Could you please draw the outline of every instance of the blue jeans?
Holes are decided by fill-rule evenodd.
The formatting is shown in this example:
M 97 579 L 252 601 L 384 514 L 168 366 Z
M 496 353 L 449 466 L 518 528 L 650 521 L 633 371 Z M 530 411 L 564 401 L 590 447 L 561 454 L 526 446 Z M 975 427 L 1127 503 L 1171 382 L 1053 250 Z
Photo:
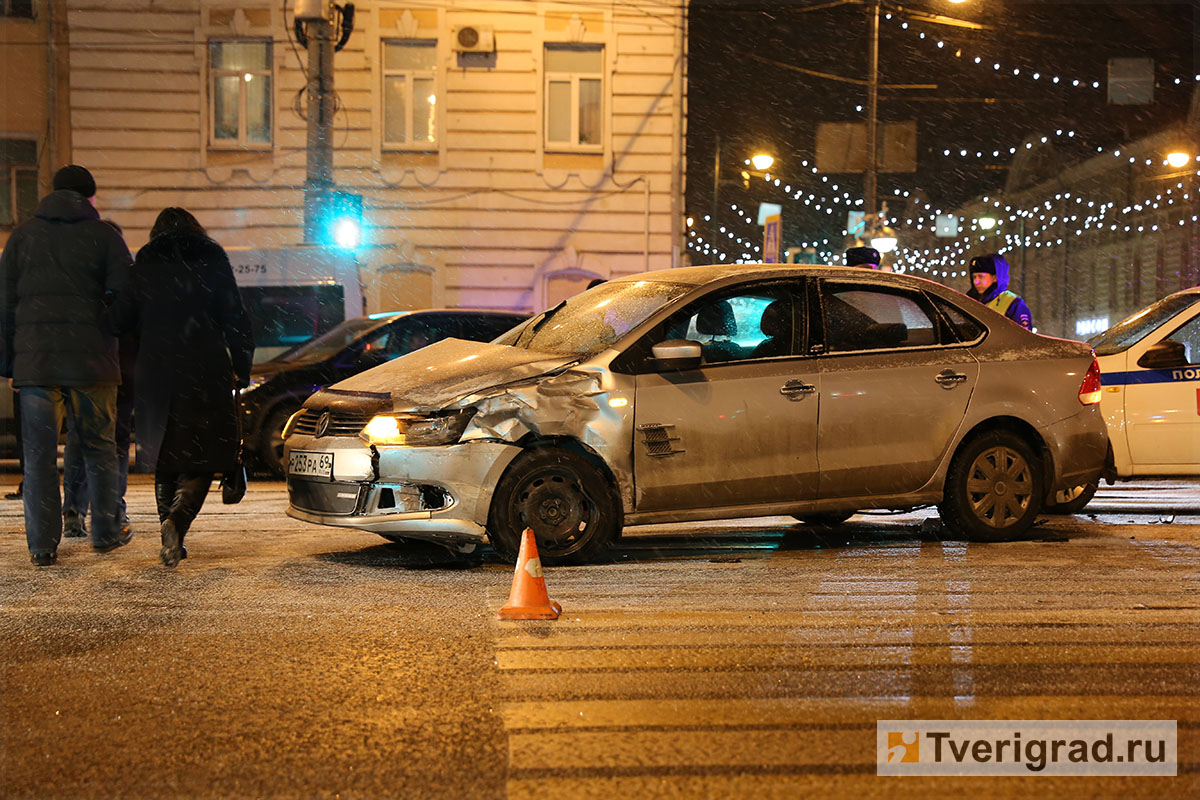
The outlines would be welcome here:
M 87 517 L 90 504 L 86 468 L 82 453 L 82 446 L 76 426 L 68 425 L 64 450 L 63 491 L 63 515 L 75 514 L 81 517 Z M 115 433 L 116 447 L 116 461 L 119 479 L 118 488 L 118 516 L 123 521 L 127 516 L 126 498 L 129 461 L 128 455 L 131 437 L 131 403 L 124 408 L 118 393 Z
M 26 536 L 30 553 L 34 555 L 56 552 L 62 533 L 62 507 L 57 466 L 57 444 L 64 414 L 70 414 L 68 425 L 78 430 L 83 458 L 86 467 L 89 499 L 93 512 L 91 532 L 93 545 L 109 545 L 119 538 L 120 525 L 117 517 L 118 499 L 118 475 L 114 437 L 116 394 L 116 386 L 67 387 L 51 386 L 21 386 L 18 394 L 22 415 L 22 434 L 24 454 L 24 505 Z

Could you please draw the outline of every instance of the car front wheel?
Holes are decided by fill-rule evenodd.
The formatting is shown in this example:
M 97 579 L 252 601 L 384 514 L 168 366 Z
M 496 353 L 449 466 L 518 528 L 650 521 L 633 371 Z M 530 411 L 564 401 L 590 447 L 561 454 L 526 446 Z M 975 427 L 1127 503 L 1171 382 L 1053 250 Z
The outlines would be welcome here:
M 943 501 L 938 507 L 942 521 L 950 531 L 972 541 L 1007 541 L 1020 537 L 1032 526 L 1041 507 L 1042 477 L 1040 463 L 1030 446 L 1020 437 L 1008 431 L 993 431 L 968 441 L 953 458 L 947 477 Z
M 523 530 L 530 527 L 534 532 L 541 561 L 550 565 L 588 562 L 600 556 L 616 538 L 620 529 L 622 515 L 620 497 L 603 472 L 582 455 L 557 448 L 545 447 L 526 451 L 515 459 L 498 483 L 492 500 L 488 528 L 489 541 L 500 556 L 510 562 L 516 562 Z

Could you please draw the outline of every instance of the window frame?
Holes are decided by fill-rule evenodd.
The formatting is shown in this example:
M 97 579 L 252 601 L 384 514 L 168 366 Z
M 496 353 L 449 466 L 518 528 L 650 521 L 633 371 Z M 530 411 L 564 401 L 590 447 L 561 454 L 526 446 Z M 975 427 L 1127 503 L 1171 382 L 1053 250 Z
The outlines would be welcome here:
M 0 0 L 0 18 L 18 20 L 33 20 L 37 19 L 37 2 L 30 1 L 28 13 L 14 13 L 13 8 L 13 0 Z
M 276 89 L 274 53 L 274 43 L 270 37 L 210 36 L 206 42 L 206 59 L 208 70 L 208 128 L 207 135 L 209 148 L 216 149 L 268 151 L 274 149 L 276 117 L 274 100 Z M 267 107 L 269 140 L 265 142 L 251 142 L 247 140 L 247 114 L 248 94 L 244 80 L 239 79 L 247 73 L 256 76 L 264 76 L 270 80 L 266 103 Z M 217 69 L 213 64 L 213 44 L 228 43 L 260 44 L 266 47 L 266 60 L 268 67 L 261 69 L 245 70 Z M 216 108 L 218 92 L 218 78 L 230 76 L 238 76 L 238 139 L 217 139 L 216 134 Z
M 37 140 L 31 137 L 11 136 L 2 138 L 8 142 L 26 142 L 32 145 L 33 155 L 32 160 L 22 161 L 11 158 L 0 159 L 0 169 L 6 173 L 5 177 L 8 183 L 8 198 L 10 213 L 9 219 L 0 219 L 0 229 L 12 229 L 33 216 L 39 202 L 41 193 L 39 183 L 38 153 L 39 149 Z M 23 217 L 20 201 L 18 174 L 24 173 L 32 178 L 34 189 L 31 206 L 27 210 L 28 214 Z
M 608 84 L 606 73 L 607 45 L 603 43 L 592 43 L 552 42 L 543 42 L 542 62 L 543 68 L 542 94 L 543 122 L 542 138 L 544 152 L 558 152 L 596 154 L 604 152 L 607 132 Z M 600 81 L 599 131 L 596 144 L 583 144 L 579 142 L 580 93 L 579 84 L 584 79 Z M 570 85 L 571 129 L 570 140 L 565 142 L 550 140 L 550 120 L 551 84 L 565 82 Z M 551 50 L 597 51 L 600 58 L 599 70 L 595 73 L 550 71 L 546 66 L 546 53 Z
M 442 135 L 441 109 L 444 105 L 444 94 L 438 60 L 439 42 L 437 38 L 394 36 L 380 38 L 380 128 L 379 133 L 381 149 L 388 152 L 399 151 L 434 152 L 440 148 Z M 432 79 L 435 95 L 440 102 L 435 102 L 432 112 L 435 127 L 433 140 L 413 141 L 414 113 L 413 94 L 413 83 L 416 78 Z M 387 95 L 386 88 L 388 77 L 406 76 L 405 86 L 408 100 L 405 111 L 404 128 L 408 140 L 404 142 L 393 142 L 386 139 L 388 116 L 386 102 Z M 419 43 L 432 47 L 435 65 L 427 70 L 400 69 L 392 70 L 387 68 L 385 53 L 390 43 Z

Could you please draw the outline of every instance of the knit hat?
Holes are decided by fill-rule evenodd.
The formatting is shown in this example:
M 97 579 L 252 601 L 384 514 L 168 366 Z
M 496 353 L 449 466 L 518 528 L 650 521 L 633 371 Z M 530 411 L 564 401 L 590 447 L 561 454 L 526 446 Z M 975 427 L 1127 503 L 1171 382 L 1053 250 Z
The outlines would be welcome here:
M 881 260 L 880 254 L 876 248 L 861 246 L 848 249 L 845 253 L 845 265 L 849 267 L 867 265 L 873 267 L 879 267 Z
M 972 258 L 969 264 L 969 273 L 988 273 L 993 275 L 997 274 L 996 260 L 1002 258 L 998 255 L 992 254 Z
M 84 167 L 72 164 L 61 168 L 54 175 L 52 185 L 54 190 L 68 189 L 76 192 L 87 198 L 93 197 L 96 192 L 96 183 L 91 173 Z

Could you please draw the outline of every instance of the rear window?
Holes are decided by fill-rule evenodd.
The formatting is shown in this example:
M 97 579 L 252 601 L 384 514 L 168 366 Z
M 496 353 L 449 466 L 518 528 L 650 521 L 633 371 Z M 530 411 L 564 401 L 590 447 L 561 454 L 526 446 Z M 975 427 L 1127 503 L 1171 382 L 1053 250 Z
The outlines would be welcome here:
M 945 320 L 951 332 L 953 338 L 960 342 L 972 342 L 981 336 L 984 332 L 984 326 L 944 299 L 935 295 L 929 295 L 931 299 Z

